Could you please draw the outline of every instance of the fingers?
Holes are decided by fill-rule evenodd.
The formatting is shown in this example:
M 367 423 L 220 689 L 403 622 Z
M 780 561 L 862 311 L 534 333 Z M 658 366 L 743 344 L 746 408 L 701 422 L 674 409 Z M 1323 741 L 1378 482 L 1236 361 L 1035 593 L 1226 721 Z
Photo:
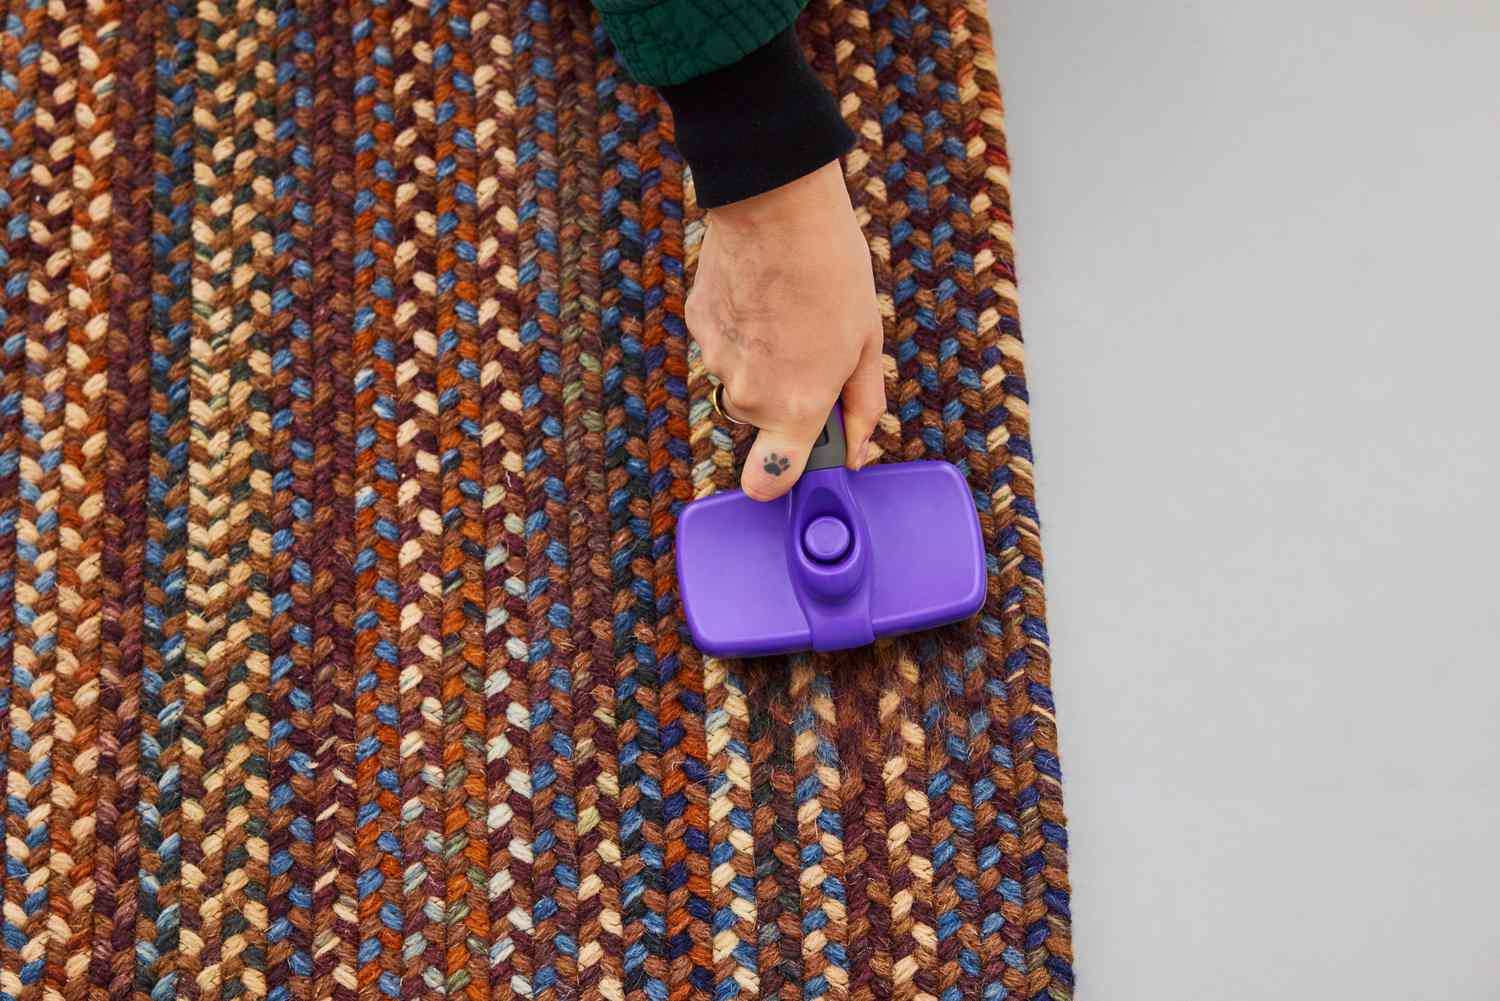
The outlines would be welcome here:
M 867 461 L 870 442 L 877 423 L 886 410 L 885 384 L 882 357 L 884 339 L 877 333 L 866 344 L 855 370 L 845 384 L 841 396 L 847 451 L 846 467 L 859 470 Z
M 827 414 L 821 411 L 794 425 L 759 429 L 741 474 L 741 486 L 747 496 L 760 501 L 773 500 L 787 493 L 802 475 L 814 443 L 821 432 Z M 877 332 L 868 339 L 857 364 L 842 390 L 841 397 L 847 451 L 846 466 L 851 469 L 860 469 L 867 460 L 873 432 L 886 407 L 882 336 Z M 736 407 L 732 392 L 722 395 L 723 408 L 730 418 L 756 424 L 754 408 Z
M 823 420 L 816 420 L 810 411 L 807 417 L 790 426 L 760 427 L 746 459 L 741 475 L 741 486 L 746 495 L 757 501 L 771 501 L 787 493 L 802 475 L 815 442 L 823 428 Z M 730 419 L 754 425 L 753 415 L 734 403 L 731 393 L 715 390 L 715 406 Z
M 773 500 L 788 492 L 802 474 L 808 460 L 812 445 L 821 430 L 821 424 L 808 431 L 760 430 L 751 448 L 741 475 L 741 486 L 747 496 L 759 501 Z
M 710 402 L 715 412 L 723 419 L 731 423 L 745 424 L 750 422 L 737 416 L 732 405 L 727 401 L 726 388 L 722 383 L 714 382 L 710 392 Z

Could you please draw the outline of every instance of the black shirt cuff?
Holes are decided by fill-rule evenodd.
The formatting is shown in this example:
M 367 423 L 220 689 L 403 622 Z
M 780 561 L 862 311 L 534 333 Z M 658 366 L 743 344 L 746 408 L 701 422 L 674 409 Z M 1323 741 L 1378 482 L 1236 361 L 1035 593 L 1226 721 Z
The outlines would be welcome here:
M 845 154 L 856 139 L 841 116 L 837 103 L 807 64 L 793 28 L 789 28 L 766 45 L 731 65 L 680 84 L 659 88 L 673 113 L 678 149 L 691 167 L 699 206 L 710 208 L 757 195 L 807 175 Z

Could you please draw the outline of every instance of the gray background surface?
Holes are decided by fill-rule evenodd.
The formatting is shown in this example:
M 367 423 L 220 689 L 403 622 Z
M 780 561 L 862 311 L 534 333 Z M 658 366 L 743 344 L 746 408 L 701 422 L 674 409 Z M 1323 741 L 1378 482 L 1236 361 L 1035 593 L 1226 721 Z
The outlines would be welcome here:
M 1305 999 L 1500 999 L 1500 376 L 1500 2 L 1172 3 L 991 0 L 1011 146 L 1023 328 L 1027 339 L 1071 851 L 1080 1001 Z

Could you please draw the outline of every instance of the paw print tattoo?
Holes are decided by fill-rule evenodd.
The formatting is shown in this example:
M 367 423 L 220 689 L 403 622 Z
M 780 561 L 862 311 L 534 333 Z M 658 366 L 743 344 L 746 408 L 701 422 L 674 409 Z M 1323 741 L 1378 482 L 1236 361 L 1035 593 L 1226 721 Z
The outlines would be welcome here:
M 788 469 L 790 464 L 788 458 L 781 456 L 773 452 L 768 454 L 763 466 L 766 473 L 773 476 L 778 476 Z

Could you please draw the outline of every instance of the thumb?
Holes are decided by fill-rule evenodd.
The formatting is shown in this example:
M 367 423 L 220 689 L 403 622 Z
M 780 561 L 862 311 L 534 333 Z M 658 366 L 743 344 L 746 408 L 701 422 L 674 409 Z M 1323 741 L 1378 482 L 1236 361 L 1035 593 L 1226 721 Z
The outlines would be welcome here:
M 761 429 L 751 448 L 742 471 L 741 486 L 747 496 L 759 501 L 771 501 L 788 492 L 803 473 L 813 444 L 821 430 L 820 426 L 806 432 L 783 430 Z

